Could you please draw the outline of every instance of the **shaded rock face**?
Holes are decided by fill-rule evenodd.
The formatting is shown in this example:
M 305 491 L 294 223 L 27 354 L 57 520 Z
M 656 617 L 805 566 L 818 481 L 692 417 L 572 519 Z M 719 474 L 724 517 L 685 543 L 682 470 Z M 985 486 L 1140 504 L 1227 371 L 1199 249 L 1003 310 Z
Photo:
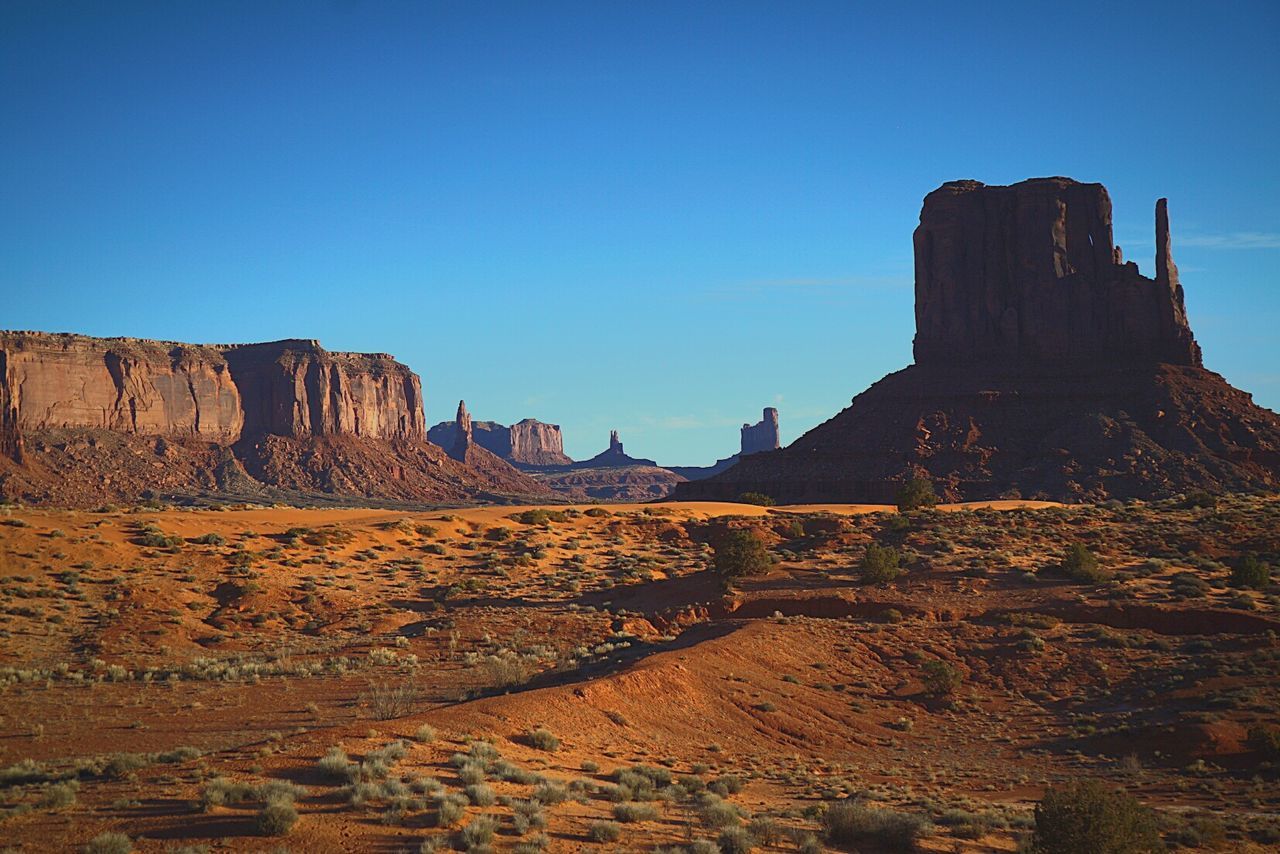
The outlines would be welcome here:
M 453 438 L 449 448 L 449 455 L 454 459 L 465 462 L 469 453 L 474 445 L 474 439 L 473 422 L 464 402 L 460 400 L 454 422 Z
M 407 367 L 385 354 L 334 353 L 323 350 L 316 341 L 289 340 L 271 343 L 230 346 L 222 351 L 243 401 L 245 436 L 252 437 L 271 435 L 293 437 L 349 435 L 388 440 L 401 439 L 424 441 L 425 429 L 420 378 Z
M 1166 200 L 1158 202 L 1156 222 L 1157 259 L 1155 280 L 1141 275 L 1135 263 L 1123 263 L 1113 240 L 1111 201 L 1104 186 L 1048 177 L 1006 186 L 987 186 L 975 181 L 949 182 L 927 196 L 914 237 L 916 312 L 915 362 L 920 365 L 978 361 L 1065 362 L 1151 361 L 1199 367 L 1202 356 L 1188 325 L 1176 267 L 1172 264 Z
M 713 477 L 676 486 L 675 498 L 730 499 L 745 492 L 762 492 L 781 502 L 891 502 L 907 477 L 927 476 L 950 501 L 1009 497 L 1083 500 L 1166 497 L 1191 490 L 1274 490 L 1280 483 L 1280 417 L 1204 368 L 1183 307 L 1183 294 L 1171 248 L 1166 201 L 1156 204 L 1156 277 L 1148 280 L 1112 243 L 1110 201 L 1103 187 L 1056 178 L 1027 181 L 1010 187 L 989 187 L 970 181 L 949 183 L 927 196 L 916 235 L 916 364 L 887 376 L 853 399 L 851 406 L 778 452 L 752 454 Z
M 780 448 L 779 423 L 778 409 L 771 407 L 766 407 L 763 411 L 762 420 L 755 425 L 743 424 L 741 431 L 741 437 L 740 456 Z

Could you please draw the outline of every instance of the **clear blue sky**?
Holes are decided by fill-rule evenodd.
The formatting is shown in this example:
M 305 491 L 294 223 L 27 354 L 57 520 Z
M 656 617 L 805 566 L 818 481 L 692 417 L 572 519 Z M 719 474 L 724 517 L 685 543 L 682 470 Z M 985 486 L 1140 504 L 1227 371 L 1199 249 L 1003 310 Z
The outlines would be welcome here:
M 390 351 L 423 376 L 429 423 L 447 419 L 463 396 L 476 417 L 509 422 L 528 416 L 564 425 L 567 451 L 580 459 L 601 450 L 616 427 L 632 453 L 670 464 L 704 464 L 737 449 L 737 426 L 778 405 L 786 442 L 833 414 L 870 383 L 909 362 L 913 327 L 911 238 L 923 195 L 944 181 L 966 177 L 999 184 L 1056 173 L 1107 184 L 1114 200 L 1117 241 L 1151 275 L 1154 200 L 1169 196 L 1175 251 L 1207 364 L 1272 408 L 1280 408 L 1280 9 L 1271 2 L 851 4 L 829 3 L 138 2 L 3 2 L 0 14 L 0 326 L 218 343 L 315 337 L 331 350 Z

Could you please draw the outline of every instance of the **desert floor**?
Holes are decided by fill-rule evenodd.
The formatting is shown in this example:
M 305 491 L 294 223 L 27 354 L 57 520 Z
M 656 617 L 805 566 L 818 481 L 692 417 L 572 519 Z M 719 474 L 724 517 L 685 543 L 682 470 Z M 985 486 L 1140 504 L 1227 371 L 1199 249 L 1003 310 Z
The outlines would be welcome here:
M 729 826 L 749 827 L 758 851 L 847 850 L 821 842 L 823 810 L 846 796 L 915 821 L 921 851 L 1014 851 L 1046 786 L 1088 776 L 1125 788 L 1158 811 L 1167 842 L 1210 850 L 1272 849 L 1280 839 L 1280 761 L 1258 748 L 1256 734 L 1280 723 L 1280 595 L 1230 585 L 1231 568 L 1247 555 L 1280 555 L 1280 500 L 1229 496 L 1208 507 L 1176 502 L 1068 506 L 1007 501 L 902 514 L 880 506 L 785 507 L 699 503 L 531 508 L 495 507 L 420 513 L 337 509 L 132 507 L 89 512 L 0 507 L 0 851 L 73 851 L 107 831 L 128 835 L 138 851 L 416 851 L 475 843 L 472 850 L 644 850 L 719 839 Z M 726 585 L 711 568 L 712 545 L 731 528 L 752 528 L 776 558 L 771 571 Z M 898 550 L 903 573 L 890 583 L 866 584 L 858 565 L 872 541 Z M 1106 577 L 1080 581 L 1054 571 L 1072 543 L 1089 548 Z M 284 833 L 266 803 L 291 804 L 299 819 Z M 858 851 L 890 850 L 894 837 L 867 837 Z

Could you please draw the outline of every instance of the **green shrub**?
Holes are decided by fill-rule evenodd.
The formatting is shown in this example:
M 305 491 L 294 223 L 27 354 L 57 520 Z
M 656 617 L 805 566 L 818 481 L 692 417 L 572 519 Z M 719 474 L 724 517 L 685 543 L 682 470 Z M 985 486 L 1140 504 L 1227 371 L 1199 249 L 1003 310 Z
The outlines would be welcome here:
M 741 494 L 738 499 L 740 503 L 750 504 L 760 506 L 776 506 L 776 501 L 766 494 L 758 492 L 753 492 L 749 491 Z
M 726 578 L 735 578 L 765 573 L 772 564 L 772 557 L 759 537 L 753 532 L 743 529 L 735 529 L 728 532 L 714 544 L 713 562 L 716 572 Z
M 1069 548 L 1060 565 L 1060 569 L 1066 576 L 1079 583 L 1096 584 L 1110 580 L 1111 574 L 1100 568 L 1097 558 L 1082 544 L 1076 543 Z
M 1093 780 L 1081 780 L 1048 789 L 1035 810 L 1035 830 L 1030 844 L 1033 854 L 1077 854 L 1084 851 L 1093 854 L 1141 854 L 1164 851 L 1165 847 L 1158 834 L 1154 813 L 1130 795 Z
M 414 734 L 414 739 L 419 742 L 424 743 L 434 742 L 436 738 L 436 730 L 428 724 L 423 724 L 417 728 Z
M 114 832 L 105 832 L 93 838 L 87 845 L 85 849 L 85 854 L 130 854 L 133 850 L 132 840 L 125 834 Z
M 435 818 L 436 827 L 451 827 L 463 817 L 467 803 L 467 799 L 456 795 L 451 795 L 438 800 Z
M 822 817 L 823 832 L 828 842 L 838 845 L 876 845 L 892 851 L 914 851 L 918 841 L 929 829 L 929 823 L 922 817 L 874 807 L 848 801 L 841 801 L 831 806 Z
M 872 542 L 867 548 L 860 565 L 861 576 L 866 583 L 879 584 L 889 583 L 897 578 L 900 572 L 899 568 L 900 556 L 897 550 L 890 546 L 882 546 Z
M 287 834 L 298 820 L 298 815 L 292 803 L 286 800 L 276 800 L 268 803 L 261 809 L 256 818 L 256 828 L 261 834 L 269 836 L 282 836 Z
M 953 694 L 959 687 L 962 682 L 962 676 L 956 668 L 948 663 L 940 660 L 930 660 L 921 666 L 926 693 L 935 696 L 947 696 Z
M 596 821 L 591 823 L 588 829 L 588 837 L 592 842 L 601 843 L 615 842 L 621 837 L 622 829 L 618 823 L 609 821 Z
M 1263 589 L 1269 585 L 1271 572 L 1269 564 L 1258 560 L 1255 555 L 1246 555 L 1233 568 L 1231 574 L 1231 585 L 1237 587 Z
M 483 807 L 491 806 L 496 800 L 496 796 L 492 788 L 486 784 L 481 783 L 477 783 L 466 786 L 465 793 L 471 804 Z
M 40 807 L 50 809 L 58 809 L 70 806 L 76 802 L 79 785 L 77 781 L 72 780 L 50 786 L 43 792 L 39 802 Z
M 358 774 L 358 766 L 351 762 L 345 752 L 338 745 L 329 749 L 324 756 L 317 760 L 317 768 L 324 777 L 334 781 L 351 782 Z
M 918 509 L 931 508 L 937 505 L 938 499 L 930 480 L 913 477 L 906 482 L 896 495 L 896 503 L 899 511 L 905 512 Z

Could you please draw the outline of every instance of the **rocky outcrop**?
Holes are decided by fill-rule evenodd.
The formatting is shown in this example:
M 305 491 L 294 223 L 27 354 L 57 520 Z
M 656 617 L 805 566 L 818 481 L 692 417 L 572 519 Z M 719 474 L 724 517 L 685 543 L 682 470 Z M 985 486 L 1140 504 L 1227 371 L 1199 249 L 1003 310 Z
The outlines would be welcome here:
M 1007 186 L 987 186 L 975 181 L 949 182 L 927 196 L 914 237 L 917 329 L 914 346 L 916 365 L 961 362 L 1107 363 L 1140 361 L 1199 366 L 1202 357 L 1187 322 L 1181 287 L 1171 260 L 1167 208 L 1163 198 L 1157 205 L 1157 263 L 1155 280 L 1141 276 L 1135 263 L 1120 263 L 1121 253 L 1113 242 L 1111 200 L 1102 184 L 1084 184 L 1065 178 L 1042 178 Z
M 1157 276 L 1149 280 L 1112 245 L 1110 201 L 1103 187 L 1052 177 L 999 188 L 968 181 L 948 183 L 927 197 L 916 234 L 916 364 L 888 376 L 854 398 L 851 406 L 781 450 L 744 456 L 736 465 L 709 479 L 677 485 L 675 498 L 731 499 L 746 492 L 762 492 L 781 502 L 892 502 L 904 479 L 925 475 L 952 501 L 1011 497 L 1080 500 L 1165 497 L 1190 490 L 1274 490 L 1280 483 L 1280 417 L 1201 366 L 1201 355 L 1186 318 L 1181 285 L 1171 252 L 1166 201 L 1156 207 Z
M 449 455 L 456 460 L 465 462 L 474 445 L 474 435 L 472 419 L 465 405 L 465 401 L 459 401 L 454 423 L 453 437 L 449 447 Z
M 425 440 L 421 382 L 416 374 L 387 354 L 330 353 L 313 340 L 288 340 L 261 344 L 239 345 L 220 348 L 243 401 L 244 416 L 243 433 L 249 438 L 270 435 L 293 437 L 348 435 L 387 440 Z
M 648 459 L 631 457 L 626 454 L 617 430 L 611 430 L 608 448 L 596 456 L 584 461 L 574 463 L 572 468 L 579 469 L 587 469 L 636 466 L 657 467 L 656 461 Z
M 309 340 L 221 346 L 24 332 L 0 332 L 0 493 L 29 501 L 80 504 L 135 498 L 144 491 L 187 495 L 230 494 L 292 500 L 311 494 L 411 501 L 455 501 L 498 493 L 544 496 L 550 491 L 486 453 L 483 458 L 454 461 L 427 443 L 419 377 L 387 354 L 330 353 Z
M 557 425 L 543 423 L 535 419 L 527 418 L 509 426 L 490 421 L 472 421 L 474 442 L 495 455 L 519 467 L 564 466 L 574 462 L 564 453 L 561 428 Z M 457 440 L 457 420 L 437 424 L 428 431 L 428 439 L 441 447 L 451 448 Z
M 746 455 L 764 451 L 774 450 L 780 447 L 779 420 L 778 409 L 766 406 L 763 410 L 762 420 L 758 423 L 753 425 L 744 423 L 741 429 L 740 450 L 740 455 Z

